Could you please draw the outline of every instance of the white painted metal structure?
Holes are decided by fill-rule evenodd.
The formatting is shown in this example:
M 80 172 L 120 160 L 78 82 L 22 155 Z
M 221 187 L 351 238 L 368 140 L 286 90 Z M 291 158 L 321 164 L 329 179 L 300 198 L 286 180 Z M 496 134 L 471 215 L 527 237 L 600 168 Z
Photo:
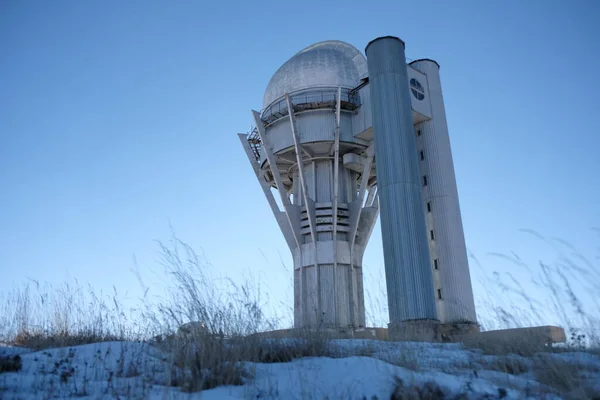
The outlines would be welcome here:
M 434 234 L 434 240 L 429 240 L 436 294 L 438 317 L 442 322 L 476 322 L 476 313 L 471 282 L 453 161 L 443 98 L 438 63 L 432 60 L 424 59 L 411 62 L 410 66 L 426 74 L 426 81 L 431 109 L 431 119 L 415 124 L 417 134 L 417 150 L 419 154 L 422 174 L 428 178 L 428 185 L 423 187 L 423 197 L 426 204 L 426 219 L 428 230 Z
M 375 167 L 371 108 L 366 58 L 354 47 L 341 41 L 325 41 L 305 48 L 280 67 L 271 79 L 265 92 L 262 112 L 252 111 L 254 127 L 248 134 L 238 134 L 243 147 L 294 258 L 294 327 L 360 327 L 365 325 L 362 262 L 363 254 L 379 213 Z M 434 117 L 432 106 L 438 107 L 437 103 L 430 101 L 427 74 L 409 66 L 406 91 L 414 78 L 420 83 L 419 96 L 411 95 L 413 126 L 420 126 Z M 448 277 L 433 279 L 437 286 L 464 279 L 465 270 L 468 280 L 468 265 L 458 268 L 450 264 L 460 259 L 454 258 L 446 265 Z M 443 298 L 436 302 L 442 324 L 456 318 L 455 308 L 445 307 Z M 462 239 L 462 227 L 450 222 L 447 229 L 450 234 L 436 238 L 436 249 L 444 247 L 443 241 L 452 236 L 451 232 L 459 230 Z M 441 179 L 454 177 L 440 174 Z M 447 288 L 441 287 L 445 296 Z

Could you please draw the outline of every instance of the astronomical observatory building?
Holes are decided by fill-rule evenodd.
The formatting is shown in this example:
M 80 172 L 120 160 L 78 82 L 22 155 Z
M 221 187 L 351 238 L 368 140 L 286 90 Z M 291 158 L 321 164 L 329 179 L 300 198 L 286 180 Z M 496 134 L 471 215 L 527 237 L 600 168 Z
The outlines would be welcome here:
M 477 322 L 438 64 L 429 58 L 406 63 L 404 42 L 395 37 L 380 37 L 366 45 L 365 55 L 351 45 L 340 41 L 325 41 L 309 46 L 295 54 L 274 73 L 264 93 L 262 111 L 252 111 L 253 128 L 248 134 L 238 134 L 251 165 L 292 253 L 294 262 L 294 328 L 357 328 L 366 327 L 363 284 L 363 255 L 376 221 L 380 215 L 390 322 L 388 326 L 390 335 L 420 338 L 439 332 L 440 326 L 475 326 Z

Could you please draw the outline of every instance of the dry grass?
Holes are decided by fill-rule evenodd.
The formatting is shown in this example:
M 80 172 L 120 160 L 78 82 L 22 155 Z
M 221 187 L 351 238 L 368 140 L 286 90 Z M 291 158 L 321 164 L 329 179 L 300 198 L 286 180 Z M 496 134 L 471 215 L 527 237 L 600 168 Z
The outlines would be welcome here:
M 521 357 L 513 356 L 500 356 L 495 358 L 491 361 L 486 363 L 485 366 L 486 370 L 499 371 L 507 374 L 514 375 L 520 375 L 525 373 L 529 371 L 530 367 L 528 363 Z
M 486 314 L 479 312 L 479 321 L 485 330 L 514 328 L 549 325 L 549 321 L 564 328 L 570 346 L 587 349 L 600 346 L 600 301 L 597 296 L 597 289 L 600 285 L 600 266 L 597 260 L 591 260 L 566 241 L 554 238 L 547 238 L 534 231 L 522 230 L 528 235 L 545 244 L 549 250 L 544 260 L 539 260 L 536 265 L 530 265 L 516 254 L 490 253 L 491 256 L 504 262 L 505 266 L 496 271 L 489 271 L 474 255 L 470 253 L 471 265 L 481 275 L 480 282 L 485 288 L 485 296 L 478 301 L 478 309 L 485 310 Z M 600 239 L 600 229 L 597 234 Z
M 305 331 L 296 339 L 286 341 L 262 339 L 255 335 L 261 331 L 276 330 L 280 319 L 267 317 L 263 312 L 267 301 L 262 298 L 259 286 L 247 281 L 240 285 L 230 280 L 219 281 L 210 276 L 206 265 L 191 247 L 175 238 L 167 246 L 161 242 L 162 264 L 175 283 L 163 298 L 144 314 L 154 331 L 168 332 L 170 338 L 159 345 L 173 355 L 173 367 L 184 372 L 178 375 L 178 385 L 189 391 L 203 390 L 221 385 L 242 385 L 253 373 L 245 366 L 249 362 L 271 363 L 278 362 L 287 362 L 301 357 L 330 355 L 325 337 L 319 332 Z M 189 334 L 184 337 L 173 335 L 177 328 L 186 322 L 201 321 L 207 330 Z
M 596 399 L 600 398 L 600 392 L 593 389 L 593 380 L 590 380 L 590 376 L 596 375 L 597 380 L 600 376 L 600 369 L 595 367 L 570 360 L 562 359 L 551 354 L 537 354 L 533 359 L 533 365 L 532 370 L 537 381 L 554 389 L 558 393 L 570 399 Z
M 392 351 L 381 353 L 376 354 L 375 357 L 390 364 L 394 365 L 413 371 L 419 371 L 421 368 L 419 361 L 419 354 L 417 349 L 402 346 L 397 348 Z
M 344 353 L 331 346 L 324 331 L 306 331 L 298 339 L 272 340 L 257 337 L 256 333 L 280 328 L 281 319 L 267 316 L 264 311 L 268 303 L 255 281 L 247 280 L 242 284 L 214 278 L 205 262 L 186 244 L 174 239 L 166 244 L 160 243 L 162 263 L 172 282 L 164 295 L 147 301 L 138 313 L 123 310 L 116 288 L 110 296 L 96 296 L 92 290 L 83 291 L 79 285 L 63 285 L 57 288 L 32 282 L 0 299 L 0 340 L 28 348 L 42 349 L 116 340 L 149 340 L 153 337 L 161 337 L 159 341 L 150 341 L 170 355 L 171 373 L 170 384 L 188 391 L 199 391 L 223 385 L 240 385 L 252 378 L 253 372 L 248 363 L 279 363 L 312 356 L 345 357 Z M 598 346 L 598 318 L 583 306 L 570 279 L 583 279 L 582 269 L 564 262 L 571 270 L 542 264 L 540 280 L 552 299 L 550 303 L 561 309 L 554 314 L 564 316 L 569 339 L 567 348 L 551 348 L 525 337 L 521 341 L 501 342 L 490 340 L 477 343 L 477 347 L 497 357 L 486 365 L 484 369 L 516 375 L 532 372 L 538 380 L 556 393 L 574 398 L 594 398 L 589 385 L 591 371 L 584 365 L 575 366 L 552 356 L 555 351 L 591 351 Z M 524 309 L 495 306 L 493 315 L 505 324 L 504 328 L 538 324 L 535 319 L 541 315 L 541 305 L 529 298 L 516 282 L 509 279 L 509 283 L 499 280 L 501 291 L 517 294 Z M 397 380 L 392 399 L 432 398 L 446 398 L 442 389 L 434 384 L 411 386 Z M 379 358 L 412 371 L 419 371 L 419 356 L 414 349 L 406 348 Z M 195 332 L 183 337 L 176 334 L 178 328 L 185 323 L 199 321 L 206 325 L 206 332 Z M 374 348 L 355 349 L 357 355 L 374 356 Z M 588 282 L 600 284 L 595 272 L 585 276 Z M 532 357 L 531 367 L 523 359 L 510 354 Z M 140 371 L 122 372 L 134 376 Z
M 546 344 L 542 338 L 529 332 L 519 332 L 519 336 L 513 336 L 506 338 L 480 336 L 482 337 L 464 338 L 463 343 L 466 347 L 480 349 L 484 354 L 501 356 L 514 355 L 526 357 L 530 357 L 540 352 L 551 351 L 552 347 Z
M 12 356 L 0 356 L 0 373 L 7 372 L 16 372 L 20 371 L 22 367 L 22 363 L 21 359 L 19 355 Z
M 43 285 L 36 281 L 31 281 L 20 288 L 0 297 L 0 341 L 38 350 L 54 347 L 60 347 L 114 340 L 137 340 L 143 335 L 132 314 L 127 314 L 121 308 L 119 296 L 115 288 L 112 296 L 96 295 L 90 286 L 85 292 L 77 282 L 56 287 L 48 284 Z
M 428 381 L 421 385 L 407 385 L 403 380 L 395 376 L 394 389 L 390 397 L 391 400 L 444 400 L 448 398 L 443 389 L 437 383 Z
M 112 341 L 120 341 L 127 340 L 127 338 L 118 336 L 108 333 L 100 334 L 93 332 L 78 331 L 74 332 L 55 332 L 51 331 L 47 332 L 32 330 L 34 331 L 22 331 L 17 334 L 14 340 L 13 344 L 17 346 L 37 350 L 53 348 L 75 346 L 79 345 Z

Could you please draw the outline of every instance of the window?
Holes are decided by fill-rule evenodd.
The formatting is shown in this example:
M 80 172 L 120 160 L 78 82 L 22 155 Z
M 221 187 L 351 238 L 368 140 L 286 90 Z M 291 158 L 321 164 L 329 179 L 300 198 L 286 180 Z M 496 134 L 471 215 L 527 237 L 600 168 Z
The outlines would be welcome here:
M 427 186 L 427 177 L 425 176 L 423 176 L 423 186 Z
M 417 136 L 421 136 L 421 130 L 417 130 Z
M 427 212 L 431 212 L 431 203 L 429 202 L 427 202 Z
M 442 294 L 441 289 L 437 289 L 438 299 L 442 300 L 440 299 L 442 299 Z
M 424 99 L 424 89 L 420 82 L 413 78 L 408 82 L 410 83 L 411 91 L 413 95 L 416 99 L 420 101 Z
M 420 151 L 420 159 L 423 160 L 424 160 L 424 151 Z
M 433 261 L 434 265 L 434 269 L 436 270 L 440 270 L 439 269 L 438 259 L 434 259 Z
M 435 240 L 434 233 L 434 231 L 432 230 L 430 230 L 430 236 L 431 240 Z

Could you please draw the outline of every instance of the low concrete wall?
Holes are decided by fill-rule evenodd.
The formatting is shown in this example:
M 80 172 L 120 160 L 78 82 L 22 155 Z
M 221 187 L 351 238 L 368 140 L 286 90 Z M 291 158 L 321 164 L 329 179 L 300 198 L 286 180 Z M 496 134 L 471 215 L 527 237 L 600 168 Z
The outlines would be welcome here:
M 481 348 L 490 353 L 512 353 L 525 355 L 541 351 L 545 347 L 554 343 L 561 343 L 566 341 L 566 336 L 563 328 L 555 326 L 543 326 L 539 327 L 532 327 L 487 331 L 463 335 L 454 337 L 455 341 L 462 342 L 465 346 Z
M 363 339 L 384 340 L 388 340 L 388 331 L 386 328 L 382 328 L 366 327 L 368 328 L 348 329 L 325 329 L 315 330 L 299 329 L 295 328 L 278 330 L 257 333 L 249 336 L 251 337 L 268 338 L 302 338 L 319 337 L 331 339 Z
M 480 332 L 477 324 L 447 324 L 439 325 L 436 321 L 424 320 L 392 325 L 388 329 L 371 327 L 355 329 L 325 329 L 317 330 L 297 329 L 293 328 L 257 333 L 249 337 L 266 338 L 307 338 L 316 337 L 330 339 L 368 339 L 377 340 L 438 342 L 442 341 L 453 342 L 461 342 L 467 346 L 485 348 L 491 350 L 495 348 L 499 351 L 509 352 L 513 349 L 539 349 L 550 343 L 561 343 L 566 341 L 564 329 L 557 326 L 546 326 L 486 331 Z

